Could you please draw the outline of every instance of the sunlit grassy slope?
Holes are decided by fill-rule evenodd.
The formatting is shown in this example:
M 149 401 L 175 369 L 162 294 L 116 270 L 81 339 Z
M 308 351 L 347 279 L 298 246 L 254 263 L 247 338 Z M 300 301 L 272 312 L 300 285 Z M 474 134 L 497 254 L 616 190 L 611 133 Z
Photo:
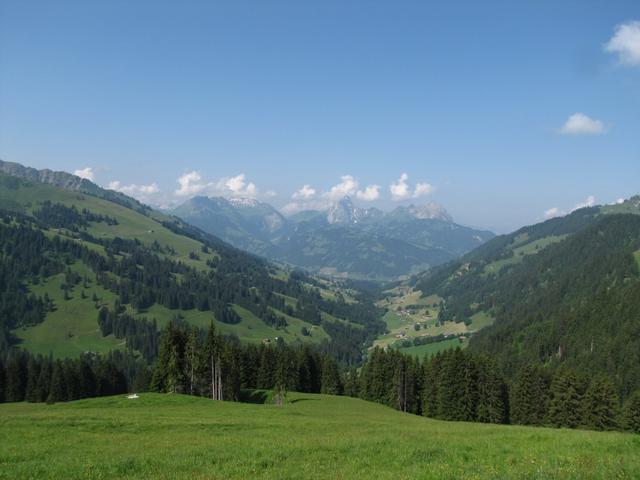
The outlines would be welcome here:
M 38 209 L 43 202 L 48 201 L 76 207 L 79 211 L 86 209 L 96 214 L 106 215 L 117 220 L 117 225 L 110 225 L 104 222 L 90 222 L 86 232 L 97 238 L 110 238 L 137 239 L 149 247 L 155 242 L 172 250 L 171 259 L 202 270 L 208 270 L 207 261 L 217 255 L 216 251 L 203 252 L 201 243 L 189 237 L 177 234 L 161 224 L 171 219 L 158 212 L 150 211 L 147 215 L 101 198 L 40 183 L 13 180 L 9 177 L 0 174 L 0 208 L 29 214 Z M 88 286 L 76 285 L 70 293 L 70 298 L 65 299 L 61 286 L 64 282 L 64 274 L 40 279 L 39 283 L 27 287 L 38 296 L 46 292 L 55 304 L 57 310 L 48 313 L 44 321 L 37 325 L 20 328 L 13 332 L 23 347 L 35 353 L 47 354 L 51 353 L 56 357 L 76 356 L 85 351 L 103 352 L 124 347 L 124 342 L 113 337 L 102 337 L 97 322 L 98 309 L 100 305 L 113 306 L 116 296 L 96 283 L 93 271 L 81 262 L 76 260 L 69 268 L 88 280 Z M 196 326 L 207 329 L 212 319 L 223 333 L 237 335 L 242 342 L 254 342 L 281 337 L 288 343 L 303 342 L 319 343 L 330 338 L 321 326 L 315 326 L 280 312 L 273 312 L 286 317 L 288 324 L 285 328 L 272 328 L 250 312 L 238 306 L 233 307 L 242 319 L 238 324 L 230 325 L 217 321 L 211 312 L 171 310 L 157 304 L 142 313 L 128 309 L 133 316 L 156 320 L 160 328 L 177 315 Z M 58 236 L 78 242 L 104 255 L 104 247 L 75 238 L 64 229 L 50 229 L 43 232 L 50 237 Z M 286 280 L 288 272 L 274 267 L 273 276 Z M 320 292 L 327 297 L 336 296 L 328 283 Z M 296 299 L 289 297 L 287 303 L 295 308 Z M 352 301 L 346 289 L 343 293 L 347 301 Z M 309 334 L 302 335 L 304 326 Z M 100 301 L 94 302 L 94 294 Z
M 144 394 L 137 400 L 114 397 L 86 400 L 49 406 L 44 404 L 0 404 L 0 479 L 45 478 L 152 478 L 156 479 L 253 478 L 291 479 L 304 478 L 374 478 L 378 479 L 421 478 L 494 478 L 541 479 L 636 478 L 640 477 L 640 437 L 627 434 L 441 422 L 398 412 L 386 407 L 350 398 L 303 394 L 290 394 L 291 403 L 281 406 L 229 403 L 176 395 Z
M 488 312 L 482 311 L 473 314 L 469 326 L 462 322 L 446 322 L 438 324 L 439 304 L 443 299 L 437 295 L 423 296 L 421 292 L 406 286 L 401 286 L 385 292 L 385 297 L 378 302 L 379 306 L 388 309 L 382 320 L 386 322 L 388 332 L 382 335 L 374 342 L 375 346 L 383 347 L 392 346 L 405 353 L 420 357 L 429 356 L 441 351 L 457 347 L 465 348 L 468 344 L 468 337 L 474 333 L 492 324 L 494 319 Z M 407 347 L 401 346 L 403 342 L 410 341 L 420 337 L 434 337 L 439 335 L 448 335 L 456 338 L 447 338 L 440 341 L 428 344 Z M 459 340 L 458 335 L 465 336 Z

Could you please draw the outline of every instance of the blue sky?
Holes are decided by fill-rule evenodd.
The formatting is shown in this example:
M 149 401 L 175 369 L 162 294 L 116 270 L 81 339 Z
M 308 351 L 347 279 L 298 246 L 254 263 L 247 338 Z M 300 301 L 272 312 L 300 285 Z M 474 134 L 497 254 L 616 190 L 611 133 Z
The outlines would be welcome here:
M 195 193 L 255 196 L 291 210 L 321 205 L 346 191 L 361 204 L 389 208 L 402 203 L 440 201 L 460 223 L 507 231 L 588 202 L 605 203 L 640 192 L 640 22 L 640 2 L 580 0 L 410 2 L 406 1 L 245 2 L 71 1 L 46 2 L 0 0 L 0 158 L 37 167 L 83 172 L 102 185 L 116 187 L 154 204 L 173 204 Z

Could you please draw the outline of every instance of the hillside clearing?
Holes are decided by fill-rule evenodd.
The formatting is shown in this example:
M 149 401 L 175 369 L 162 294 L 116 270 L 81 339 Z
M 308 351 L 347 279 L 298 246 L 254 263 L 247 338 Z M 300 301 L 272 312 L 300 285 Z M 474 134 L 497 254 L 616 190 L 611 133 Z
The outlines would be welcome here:
M 435 478 L 558 478 L 562 479 L 605 478 L 637 478 L 640 474 L 640 437 L 624 434 L 443 422 L 401 413 L 380 405 L 350 398 L 305 394 L 290 394 L 291 403 L 284 406 L 227 403 L 192 397 L 142 393 L 138 399 L 128 400 L 125 396 L 86 400 L 65 404 L 0 404 L 0 479 L 38 478 L 256 478 Z

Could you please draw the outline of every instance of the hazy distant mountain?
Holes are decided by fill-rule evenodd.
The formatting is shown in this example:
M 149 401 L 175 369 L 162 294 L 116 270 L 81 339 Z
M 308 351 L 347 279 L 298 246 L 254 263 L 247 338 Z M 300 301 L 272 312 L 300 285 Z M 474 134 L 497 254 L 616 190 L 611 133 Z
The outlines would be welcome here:
M 331 206 L 326 213 L 326 219 L 329 224 L 337 224 L 348 225 L 361 223 L 368 220 L 374 220 L 382 217 L 384 214 L 381 210 L 374 208 L 365 209 L 354 206 L 350 197 L 346 196 Z
M 348 196 L 334 203 L 325 211 L 305 211 L 286 218 L 270 205 L 251 199 L 235 199 L 196 197 L 175 209 L 172 213 L 208 232 L 218 236 L 236 246 L 257 254 L 322 273 L 355 278 L 386 280 L 398 278 L 452 260 L 480 245 L 494 236 L 491 232 L 477 230 L 456 224 L 446 210 L 437 203 L 397 208 L 391 212 L 386 213 L 376 208 L 362 208 L 355 206 Z
M 251 252 L 264 255 L 271 247 L 271 243 L 275 235 L 287 225 L 286 219 L 276 210 L 271 206 L 253 199 L 228 199 L 221 197 L 209 197 L 199 196 L 191 199 L 175 209 L 172 213 L 207 232 L 220 237 L 235 246 Z

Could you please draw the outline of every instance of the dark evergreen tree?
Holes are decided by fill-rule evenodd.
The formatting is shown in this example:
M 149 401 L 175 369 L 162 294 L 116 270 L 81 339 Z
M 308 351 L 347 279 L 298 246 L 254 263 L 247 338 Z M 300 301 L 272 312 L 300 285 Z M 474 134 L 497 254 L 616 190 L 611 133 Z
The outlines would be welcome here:
M 478 402 L 476 410 L 477 414 L 476 421 L 486 423 L 508 423 L 509 401 L 508 394 L 508 390 L 503 378 L 498 372 L 498 368 L 495 361 L 485 356 L 481 356 L 477 358 L 478 370 Z
M 592 380 L 587 389 L 583 398 L 582 405 L 582 425 L 589 429 L 596 430 L 610 430 L 615 429 L 618 423 L 619 407 L 619 401 L 613 385 L 611 381 L 604 377 L 597 377 Z
M 20 402 L 24 400 L 26 391 L 27 381 L 27 357 L 22 351 L 13 350 L 10 354 L 7 362 L 6 371 L 6 385 L 5 396 L 7 402 Z
M 344 383 L 344 395 L 352 397 L 358 397 L 360 393 L 360 386 L 359 377 L 357 369 L 353 368 L 345 374 L 343 385 Z
M 38 402 L 46 402 L 48 397 L 51 386 L 52 374 L 52 361 L 51 357 L 46 357 L 42 359 L 39 376 L 38 378 L 37 399 Z
M 260 365 L 257 374 L 257 388 L 262 389 L 272 389 L 275 384 L 275 372 L 277 365 L 277 359 L 275 350 L 272 348 L 262 348 L 260 359 Z
M 640 434 L 640 391 L 637 391 L 629 397 L 625 403 L 623 413 L 623 420 L 624 428 L 629 431 Z
M 568 369 L 564 368 L 557 371 L 554 375 L 550 387 L 550 396 L 548 408 L 547 421 L 552 425 L 558 427 L 575 428 L 580 424 L 582 415 L 582 396 L 579 387 L 579 383 L 575 373 Z
M 41 364 L 35 356 L 30 356 L 27 365 L 27 380 L 25 396 L 25 400 L 29 402 L 36 403 L 41 401 L 41 396 L 39 384 Z
M 439 406 L 439 400 L 440 395 L 439 390 L 442 368 L 442 354 L 438 353 L 425 363 L 424 368 L 424 377 L 422 393 L 422 414 L 429 417 L 438 418 L 442 415 Z
M 5 401 L 6 379 L 6 375 L 3 361 L 2 360 L 1 355 L 0 358 L 0 403 L 4 403 Z
M 50 388 L 47 398 L 47 403 L 52 403 L 64 401 L 67 401 L 68 397 L 66 380 L 65 375 L 65 369 L 63 364 L 60 360 L 56 360 L 53 365 Z
M 78 398 L 87 398 L 95 396 L 97 388 L 95 374 L 88 359 L 84 357 L 81 357 L 76 367 L 77 382 Z
M 340 376 L 337 364 L 334 359 L 325 354 L 322 363 L 321 390 L 322 394 L 339 395 L 342 393 L 342 388 Z
M 548 377 L 539 367 L 535 367 L 531 365 L 526 365 L 519 371 L 511 390 L 509 399 L 510 405 L 510 419 L 512 423 L 527 425 L 541 425 L 546 421 L 547 415 L 546 410 L 549 398 L 549 382 Z

